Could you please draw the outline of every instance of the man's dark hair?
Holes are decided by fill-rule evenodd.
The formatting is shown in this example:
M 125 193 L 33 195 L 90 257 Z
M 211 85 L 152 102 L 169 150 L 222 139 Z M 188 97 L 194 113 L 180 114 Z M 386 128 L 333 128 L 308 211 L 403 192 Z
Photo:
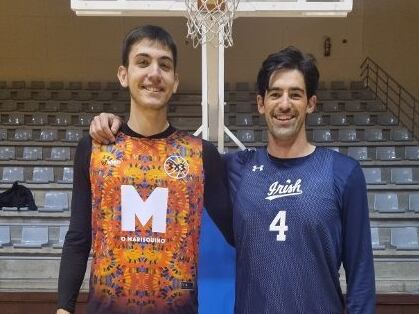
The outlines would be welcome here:
M 257 79 L 258 94 L 264 98 L 265 94 L 269 87 L 269 81 L 272 75 L 275 72 L 282 69 L 297 70 L 301 72 L 304 78 L 307 96 L 308 99 L 315 95 L 318 87 L 319 77 L 319 72 L 315 63 L 315 60 L 313 56 L 309 54 L 304 54 L 299 50 L 292 46 L 290 46 L 268 56 L 264 61 L 259 71 Z
M 170 34 L 164 29 L 158 26 L 150 25 L 146 25 L 137 27 L 128 32 L 123 41 L 122 52 L 122 65 L 128 68 L 129 60 L 129 54 L 133 45 L 145 39 L 156 41 L 171 51 L 173 58 L 174 68 L 176 71 L 177 59 L 177 49 L 176 44 L 174 40 Z

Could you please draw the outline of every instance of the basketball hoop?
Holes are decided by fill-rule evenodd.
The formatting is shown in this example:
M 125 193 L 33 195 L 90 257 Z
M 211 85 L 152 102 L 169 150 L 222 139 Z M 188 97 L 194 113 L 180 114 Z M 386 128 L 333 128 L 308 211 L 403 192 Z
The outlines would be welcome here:
M 229 47 L 233 45 L 232 32 L 232 26 L 235 12 L 240 0 L 185 0 L 188 22 L 187 20 L 188 33 L 187 37 L 192 38 L 194 49 L 200 44 L 209 42 L 218 45 L 222 45 L 225 47 Z

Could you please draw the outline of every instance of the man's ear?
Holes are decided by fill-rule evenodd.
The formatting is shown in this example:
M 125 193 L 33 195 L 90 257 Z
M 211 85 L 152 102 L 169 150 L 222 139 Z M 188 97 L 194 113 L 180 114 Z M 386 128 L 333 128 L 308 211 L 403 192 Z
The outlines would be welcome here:
M 309 114 L 315 111 L 317 102 L 317 97 L 318 96 L 314 95 L 313 96 L 312 95 L 308 101 L 306 112 L 307 113 Z
M 173 93 L 176 93 L 178 88 L 179 82 L 179 77 L 178 73 L 175 73 L 174 75 L 175 81 L 173 89 Z
M 117 76 L 119 80 L 122 87 L 127 88 L 128 86 L 128 78 L 127 80 L 128 69 L 124 66 L 120 65 L 118 69 Z
M 264 99 L 261 95 L 257 95 L 257 100 L 256 98 L 257 102 L 258 110 L 260 114 L 264 114 L 265 113 L 264 100 Z

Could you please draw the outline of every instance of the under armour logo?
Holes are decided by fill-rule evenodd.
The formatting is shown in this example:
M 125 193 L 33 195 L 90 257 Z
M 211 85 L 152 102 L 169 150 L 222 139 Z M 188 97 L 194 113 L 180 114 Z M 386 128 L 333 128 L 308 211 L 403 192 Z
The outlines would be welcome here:
M 253 172 L 256 172 L 256 170 L 263 171 L 264 167 L 264 165 L 256 166 L 255 164 L 252 169 Z

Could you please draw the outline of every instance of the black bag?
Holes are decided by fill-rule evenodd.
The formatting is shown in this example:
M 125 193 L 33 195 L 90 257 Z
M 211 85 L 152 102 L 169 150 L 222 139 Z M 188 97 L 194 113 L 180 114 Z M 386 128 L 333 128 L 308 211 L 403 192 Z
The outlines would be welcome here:
M 12 187 L 4 192 L 0 194 L 0 209 L 3 207 L 17 207 L 18 209 L 22 207 L 28 207 L 29 210 L 37 210 L 31 190 L 23 185 L 19 185 L 18 182 L 14 182 Z

